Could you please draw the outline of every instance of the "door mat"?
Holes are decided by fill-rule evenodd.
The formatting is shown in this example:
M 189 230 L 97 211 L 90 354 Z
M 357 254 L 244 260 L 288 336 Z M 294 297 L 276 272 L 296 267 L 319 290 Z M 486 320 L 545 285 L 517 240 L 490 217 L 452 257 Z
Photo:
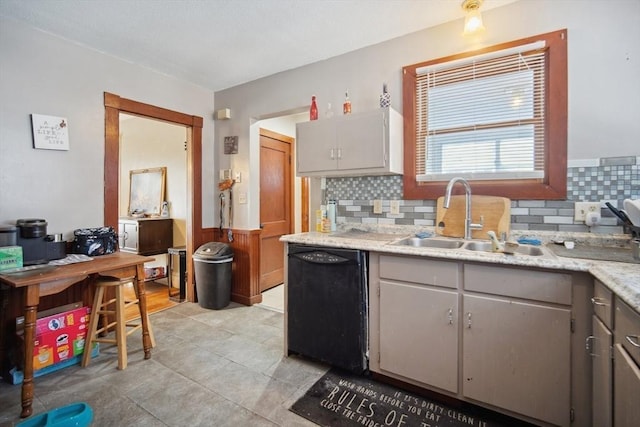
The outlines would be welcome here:
M 370 378 L 356 375 L 335 369 L 331 369 L 307 391 L 305 395 L 293 404 L 289 410 L 321 426 L 332 427 L 384 427 L 389 426 L 420 427 L 496 427 L 529 426 L 532 425 L 473 405 L 460 402 L 462 406 L 451 406 L 410 393 L 390 385 L 375 381 Z

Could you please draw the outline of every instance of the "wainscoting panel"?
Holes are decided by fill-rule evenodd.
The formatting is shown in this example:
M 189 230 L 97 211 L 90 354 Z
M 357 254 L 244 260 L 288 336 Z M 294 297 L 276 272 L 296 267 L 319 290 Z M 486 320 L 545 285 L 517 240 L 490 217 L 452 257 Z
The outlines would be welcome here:
M 231 295 L 231 300 L 238 303 L 246 305 L 253 305 L 262 301 L 262 297 L 259 284 L 260 278 L 260 236 L 261 230 L 233 230 L 233 242 L 229 243 L 227 237 L 227 229 L 223 229 L 222 234 L 218 228 L 212 229 L 212 241 L 230 244 L 233 250 L 232 286 Z M 208 234 L 209 230 L 202 230 Z

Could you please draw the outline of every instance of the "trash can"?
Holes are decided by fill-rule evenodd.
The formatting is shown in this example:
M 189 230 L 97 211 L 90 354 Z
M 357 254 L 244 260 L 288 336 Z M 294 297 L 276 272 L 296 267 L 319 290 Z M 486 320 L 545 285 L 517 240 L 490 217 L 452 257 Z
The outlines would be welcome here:
M 217 242 L 209 242 L 199 247 L 196 251 L 193 256 L 195 271 L 196 289 L 199 303 L 201 307 L 209 309 L 221 309 L 227 306 L 230 301 L 233 252 L 231 248 L 228 244 Z

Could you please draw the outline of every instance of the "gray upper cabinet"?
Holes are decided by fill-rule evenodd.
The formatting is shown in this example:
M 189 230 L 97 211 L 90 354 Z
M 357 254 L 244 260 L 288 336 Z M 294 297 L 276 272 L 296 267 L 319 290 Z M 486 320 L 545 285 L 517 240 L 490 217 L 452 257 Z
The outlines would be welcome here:
M 297 176 L 336 176 L 403 174 L 403 143 L 402 116 L 390 107 L 381 109 L 313 121 L 298 123 L 296 132 Z

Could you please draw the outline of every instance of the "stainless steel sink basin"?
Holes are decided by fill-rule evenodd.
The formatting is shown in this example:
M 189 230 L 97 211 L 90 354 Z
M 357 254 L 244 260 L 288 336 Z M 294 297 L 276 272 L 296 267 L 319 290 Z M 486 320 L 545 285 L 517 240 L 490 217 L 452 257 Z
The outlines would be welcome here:
M 483 241 L 473 241 L 467 243 L 464 248 L 468 250 L 475 251 L 492 252 L 491 247 L 491 242 Z M 519 245 L 515 252 L 519 254 L 533 256 L 540 256 L 545 254 L 540 247 L 533 246 Z
M 457 249 L 461 247 L 464 243 L 463 241 L 455 240 L 447 240 L 441 239 L 427 238 L 409 237 L 394 243 L 395 245 L 432 248 L 447 249 Z

